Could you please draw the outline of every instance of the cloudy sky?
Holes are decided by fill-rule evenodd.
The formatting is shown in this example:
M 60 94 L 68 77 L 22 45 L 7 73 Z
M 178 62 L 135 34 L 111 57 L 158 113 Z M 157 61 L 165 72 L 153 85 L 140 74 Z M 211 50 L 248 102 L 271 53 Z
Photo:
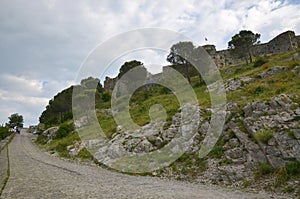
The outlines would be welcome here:
M 223 49 L 227 47 L 227 43 L 233 35 L 242 29 L 248 29 L 261 34 L 261 41 L 265 43 L 281 32 L 288 30 L 293 30 L 300 35 L 300 0 L 238 0 L 212 0 L 208 1 L 190 0 L 166 0 L 162 1 L 130 0 L 101 0 L 97 1 L 87 0 L 78 1 L 66 0 L 0 0 L 0 64 L 1 68 L 0 79 L 0 124 L 7 122 L 10 115 L 16 112 L 24 116 L 26 126 L 38 123 L 38 118 L 50 99 L 58 92 L 74 83 L 80 66 L 89 54 L 97 45 L 118 34 L 135 29 L 153 27 L 167 29 L 182 33 L 200 45 L 211 43 L 216 45 L 217 49 Z M 147 64 L 158 63 L 165 64 L 165 54 L 151 51 L 145 52 L 136 54 L 137 58 Z M 117 74 L 117 70 L 110 71 L 109 75 Z M 152 72 L 160 70 L 156 68 L 151 68 Z M 209 42 L 204 42 L 206 37 Z M 122 60 L 116 63 L 121 64 Z

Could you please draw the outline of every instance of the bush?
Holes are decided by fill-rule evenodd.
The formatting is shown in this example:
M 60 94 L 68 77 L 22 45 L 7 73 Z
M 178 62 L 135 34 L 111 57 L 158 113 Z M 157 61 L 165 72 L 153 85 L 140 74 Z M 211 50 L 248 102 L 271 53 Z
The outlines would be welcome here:
M 289 177 L 285 168 L 280 168 L 277 173 L 277 174 L 274 184 L 275 187 L 278 187 L 284 184 L 289 178 Z
M 295 175 L 300 174 L 300 162 L 298 161 L 292 161 L 294 162 L 289 162 L 285 164 L 285 166 L 286 170 L 289 175 Z
M 268 62 L 268 60 L 264 58 L 261 57 L 259 58 L 254 62 L 253 66 L 256 67 L 262 66 L 264 64 Z
M 10 135 L 9 129 L 6 127 L 0 127 L 0 140 L 2 140 L 8 136 Z
M 267 163 L 260 163 L 258 167 L 258 172 L 262 175 L 264 175 L 269 174 L 273 172 L 273 167 Z
M 217 158 L 221 158 L 223 154 L 223 150 L 221 146 L 216 146 L 211 150 L 210 155 L 210 157 Z
M 280 94 L 286 91 L 286 88 L 284 87 L 280 88 L 277 88 L 275 92 L 275 94 Z
M 55 149 L 59 154 L 60 156 L 65 157 L 69 157 L 69 152 L 68 154 L 67 148 L 68 144 L 63 142 L 59 142 L 55 148 Z
M 71 112 L 66 112 L 68 113 L 64 113 L 63 116 L 63 120 L 66 121 L 73 119 L 73 113 Z
M 42 134 L 38 135 L 38 136 L 36 140 L 36 143 L 41 144 L 43 145 L 47 143 L 48 139 L 46 135 Z
M 81 150 L 80 151 L 77 156 L 83 159 L 88 159 L 92 160 L 93 158 L 93 157 L 89 151 L 85 148 L 84 148 Z
M 300 115 L 299 117 L 298 115 L 294 117 L 294 121 L 300 121 Z
M 160 90 L 160 94 L 168 94 L 172 93 L 172 91 L 165 87 L 162 87 Z
M 110 93 L 108 92 L 104 92 L 101 97 L 101 99 L 105 102 L 106 102 L 110 101 L 111 97 Z
M 264 87 L 263 86 L 259 86 L 254 89 L 254 94 L 258 95 L 264 92 Z
M 59 139 L 65 137 L 71 132 L 74 130 L 73 124 L 64 123 L 62 124 L 61 124 L 57 132 L 55 137 L 53 138 L 55 139 Z
M 269 130 L 263 129 L 259 131 L 255 133 L 254 132 L 254 137 L 256 140 L 265 144 L 267 144 L 269 140 L 273 137 L 274 132 L 271 130 Z

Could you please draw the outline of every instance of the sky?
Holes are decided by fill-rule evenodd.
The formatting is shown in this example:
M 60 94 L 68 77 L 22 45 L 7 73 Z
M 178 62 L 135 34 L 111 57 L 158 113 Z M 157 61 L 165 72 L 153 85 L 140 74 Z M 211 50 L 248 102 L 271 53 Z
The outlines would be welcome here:
M 0 0 L 0 64 L 1 68 L 0 79 L 0 124 L 5 124 L 11 114 L 18 113 L 24 116 L 25 126 L 38 124 L 38 119 L 50 100 L 57 93 L 75 83 L 76 76 L 83 62 L 96 46 L 117 35 L 127 31 L 142 28 L 161 28 L 178 32 L 188 37 L 198 45 L 213 44 L 219 49 L 226 49 L 228 42 L 232 36 L 244 28 L 261 34 L 261 42 L 266 42 L 285 30 L 292 30 L 300 35 L 300 0 L 212 0 L 208 1 L 190 0 L 167 0 L 161 1 L 155 0 L 151 1 L 143 0 L 101 0 L 97 1 L 89 0 L 33 0 L 29 1 L 21 0 Z M 142 61 L 152 73 L 160 72 L 161 68 L 149 66 L 154 63 L 163 65 L 167 64 L 166 59 L 167 52 L 162 52 L 146 50 L 124 56 L 115 61 L 116 67 L 105 74 L 112 77 L 118 73 L 118 69 L 125 60 L 136 59 Z

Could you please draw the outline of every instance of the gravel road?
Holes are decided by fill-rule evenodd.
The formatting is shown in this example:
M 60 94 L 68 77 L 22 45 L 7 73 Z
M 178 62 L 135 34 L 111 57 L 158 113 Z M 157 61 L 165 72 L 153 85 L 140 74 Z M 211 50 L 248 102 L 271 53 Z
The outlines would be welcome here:
M 211 199 L 216 198 L 239 198 L 269 198 L 269 195 L 263 194 L 258 195 L 229 190 L 202 185 L 175 181 L 165 180 L 153 177 L 136 176 L 132 176 L 110 171 L 94 166 L 88 166 L 74 163 L 50 156 L 48 153 L 42 151 L 32 143 L 30 135 L 22 132 L 21 135 L 16 135 L 9 147 L 10 169 L 10 178 L 2 194 L 1 198 L 77 198 L 99 198 L 103 199 L 110 198 L 114 199 L 119 198 L 180 198 L 184 199 L 195 198 L 207 198 Z

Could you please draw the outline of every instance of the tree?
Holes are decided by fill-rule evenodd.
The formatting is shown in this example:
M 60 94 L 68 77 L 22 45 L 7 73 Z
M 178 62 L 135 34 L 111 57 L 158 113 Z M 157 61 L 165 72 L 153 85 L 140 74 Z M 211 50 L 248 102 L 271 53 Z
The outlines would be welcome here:
M 12 114 L 9 118 L 8 116 L 9 121 L 8 125 L 10 125 L 8 126 L 12 128 L 15 127 L 23 127 L 23 122 L 24 122 L 23 120 L 23 116 L 18 114 L 19 113 L 16 113 Z
M 46 110 L 43 111 L 39 119 L 40 122 L 49 126 L 54 125 L 56 125 L 60 123 L 68 120 L 72 118 L 72 102 L 73 86 L 72 86 L 68 88 L 55 95 L 53 99 L 50 100 L 48 105 L 46 106 Z
M 231 49 L 232 54 L 237 56 L 240 58 L 244 58 L 246 62 L 247 66 L 248 64 L 248 57 L 250 61 L 251 64 L 252 62 L 252 50 L 253 46 L 259 43 L 260 34 L 256 33 L 255 35 L 252 31 L 248 30 L 241 30 L 240 32 L 232 37 L 231 41 L 228 42 L 228 48 Z
M 121 78 L 125 73 L 134 68 L 138 66 L 143 66 L 143 63 L 139 61 L 133 60 L 134 61 L 126 62 L 121 66 L 121 67 L 119 71 L 118 78 Z
M 188 41 L 183 41 L 185 42 L 180 42 L 175 44 L 170 48 L 170 52 L 168 56 L 167 57 L 167 61 L 173 64 L 177 64 L 184 65 L 185 69 L 185 74 L 187 78 L 189 83 L 191 83 L 191 81 L 189 72 L 189 68 L 191 65 L 188 60 L 190 59 L 192 55 L 195 48 L 195 47 L 192 42 Z

